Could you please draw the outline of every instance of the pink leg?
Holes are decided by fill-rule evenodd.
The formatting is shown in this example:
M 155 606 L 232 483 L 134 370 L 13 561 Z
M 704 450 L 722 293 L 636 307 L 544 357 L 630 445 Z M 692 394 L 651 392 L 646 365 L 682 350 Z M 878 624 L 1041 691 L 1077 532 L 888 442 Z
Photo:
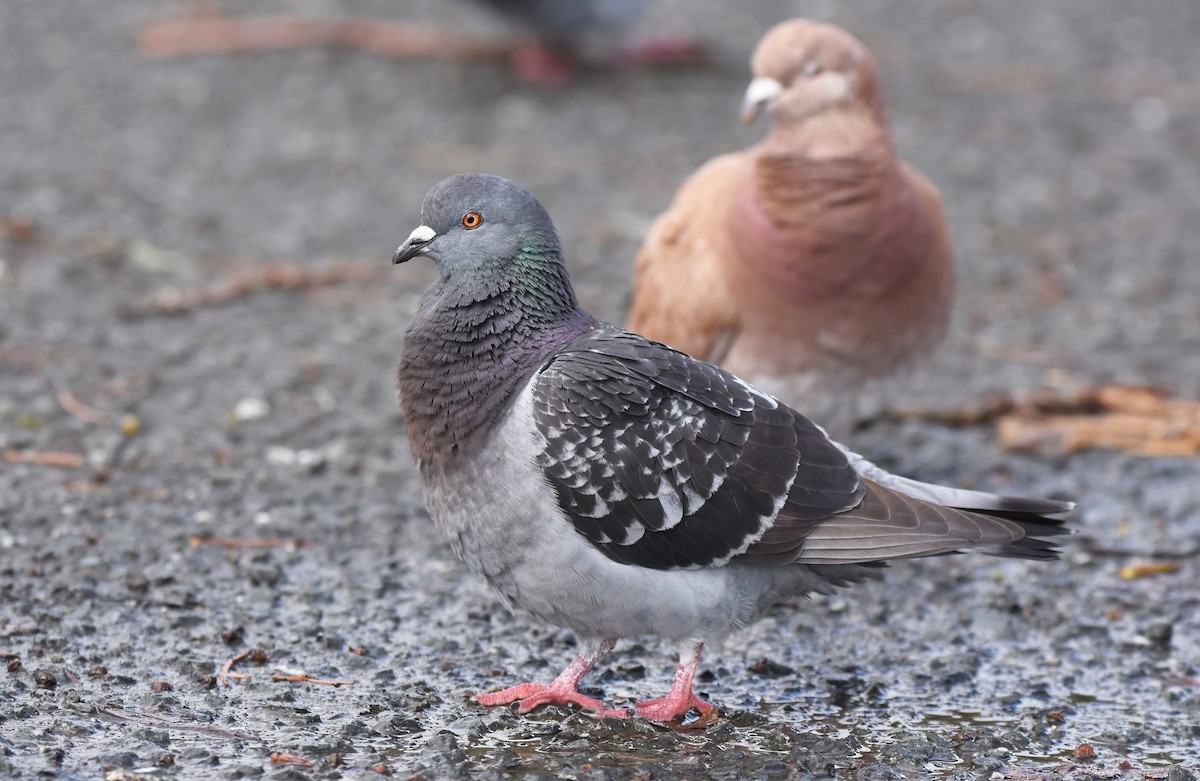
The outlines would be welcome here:
M 636 705 L 636 714 L 642 718 L 660 721 L 670 721 L 682 717 L 693 707 L 700 711 L 702 719 L 715 712 L 715 706 L 699 698 L 692 693 L 692 682 L 704 644 L 697 643 L 690 655 L 682 654 L 674 678 L 672 689 L 666 697 L 640 701 Z
M 691 65 L 704 63 L 710 59 L 710 53 L 703 45 L 694 39 L 681 36 L 661 36 L 637 44 L 620 52 L 618 56 L 618 63 L 627 67 L 638 68 L 660 65 Z
M 568 86 L 575 76 L 579 67 L 568 52 L 552 49 L 535 42 L 527 42 L 516 47 L 510 57 L 510 66 L 513 73 L 518 80 L 524 83 L 544 87 L 558 88 Z
M 578 690 L 578 684 L 588 670 L 614 646 L 615 640 L 604 640 L 597 643 L 588 643 L 581 654 L 549 685 L 525 683 L 501 691 L 475 695 L 474 701 L 486 706 L 505 705 L 519 701 L 517 712 L 521 714 L 527 713 L 540 705 L 549 704 L 567 705 L 574 704 L 584 709 L 594 710 L 599 718 L 610 717 L 625 718 L 628 712 L 624 709 L 606 709 L 599 700 L 581 694 Z

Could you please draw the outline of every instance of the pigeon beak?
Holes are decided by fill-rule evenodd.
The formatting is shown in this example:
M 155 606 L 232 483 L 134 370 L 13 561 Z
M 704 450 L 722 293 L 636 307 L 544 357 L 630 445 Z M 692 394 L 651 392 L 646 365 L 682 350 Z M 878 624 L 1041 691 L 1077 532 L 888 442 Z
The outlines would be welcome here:
M 403 244 L 398 247 L 393 256 L 392 263 L 399 264 L 422 255 L 429 244 L 437 235 L 433 229 L 425 225 L 421 225 L 413 231 Z
M 782 84 L 775 79 L 767 77 L 759 77 L 752 80 L 748 87 L 744 97 L 741 112 L 742 121 L 746 124 L 752 123 L 764 107 L 769 107 L 784 91 Z

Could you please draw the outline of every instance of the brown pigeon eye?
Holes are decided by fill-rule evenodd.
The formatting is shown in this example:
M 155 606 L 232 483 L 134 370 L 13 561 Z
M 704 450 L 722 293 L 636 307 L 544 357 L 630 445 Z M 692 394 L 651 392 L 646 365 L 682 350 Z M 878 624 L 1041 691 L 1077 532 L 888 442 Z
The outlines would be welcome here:
M 478 212 L 472 211 L 467 213 L 462 217 L 461 222 L 462 226 L 468 230 L 475 229 L 483 223 L 483 218 Z

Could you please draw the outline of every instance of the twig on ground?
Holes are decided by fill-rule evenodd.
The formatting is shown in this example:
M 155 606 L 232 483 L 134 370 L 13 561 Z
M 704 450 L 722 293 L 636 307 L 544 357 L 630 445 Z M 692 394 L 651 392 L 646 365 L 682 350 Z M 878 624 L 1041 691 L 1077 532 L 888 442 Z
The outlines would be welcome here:
M 307 767 L 312 767 L 315 763 L 309 760 L 289 754 L 280 752 L 273 752 L 270 756 L 270 760 L 272 764 L 295 764 Z
M 357 680 L 341 680 L 314 678 L 305 671 L 293 668 L 277 667 L 277 672 L 271 675 L 271 681 L 282 682 L 307 683 L 331 686 L 335 688 L 357 684 Z M 242 680 L 250 678 L 249 674 L 236 673 L 232 672 L 232 668 L 243 659 L 248 658 L 257 663 L 264 663 L 267 659 L 265 651 L 258 649 L 248 649 L 236 655 L 228 660 L 217 675 L 217 679 L 222 685 L 229 686 L 228 678 Z
M 56 399 L 63 410 L 73 417 L 93 426 L 118 429 L 123 437 L 107 450 L 102 462 L 96 468 L 90 481 L 69 483 L 66 488 L 74 493 L 82 493 L 100 489 L 108 482 L 130 439 L 139 431 L 140 423 L 136 416 L 128 414 L 117 417 L 84 403 L 68 388 L 61 388 L 56 395 Z M 131 389 L 148 383 L 149 374 L 143 370 L 111 383 L 102 390 L 104 395 L 111 397 L 123 394 Z
M 264 663 L 267 659 L 266 652 L 258 648 L 251 648 L 242 651 L 226 661 L 217 675 L 218 681 L 224 686 L 230 686 L 229 678 L 241 680 L 249 678 L 249 674 L 236 673 L 232 672 L 232 668 L 241 661 L 248 658 L 257 663 Z
M 166 287 L 128 306 L 125 311 L 130 315 L 139 316 L 183 314 L 204 307 L 217 305 L 269 290 L 306 290 L 350 282 L 370 282 L 380 275 L 379 267 L 358 262 L 344 262 L 321 269 L 312 269 L 296 265 L 274 265 L 257 268 L 249 268 L 233 274 L 231 278 L 205 288 Z
M 83 467 L 86 461 L 83 456 L 75 453 L 56 451 L 6 450 L 0 452 L 0 460 L 8 463 L 55 467 L 73 469 Z
M 1188 456 L 1200 453 L 1200 402 L 1168 398 L 1162 391 L 1150 388 L 1125 386 L 1105 386 L 1085 389 L 1067 396 L 1042 391 L 1025 400 L 1001 397 L 988 400 L 977 407 L 958 410 L 924 410 L 899 408 L 892 413 L 895 417 L 920 419 L 952 426 L 996 425 L 1001 446 L 1008 450 L 1022 452 L 1071 453 L 1093 448 L 1112 449 L 1147 456 Z
M 333 686 L 338 687 L 352 685 L 356 684 L 357 680 L 336 680 L 313 678 L 304 672 L 294 674 L 287 674 L 277 673 L 272 675 L 272 681 L 289 682 L 308 683 Z
M 311 544 L 307 541 L 302 539 L 268 538 L 235 538 L 216 536 L 198 536 L 190 538 L 190 547 L 199 547 L 203 545 L 209 545 L 218 547 L 241 548 L 263 548 L 290 547 L 295 549 L 307 547 Z
M 96 388 L 93 392 L 97 395 L 112 399 L 119 398 L 137 390 L 141 390 L 151 384 L 152 376 L 148 370 L 140 369 L 124 377 L 119 377 L 102 386 Z
M 1120 578 L 1124 580 L 1133 580 L 1153 576 L 1177 573 L 1180 569 L 1180 564 L 1172 562 L 1159 562 L 1122 566 L 1119 572 Z
M 69 360 L 84 354 L 83 349 L 51 346 L 0 346 L 0 364 L 13 364 L 27 368 L 33 373 L 40 373 L 46 363 Z
M 1004 417 L 1017 414 L 1024 415 L 1097 412 L 1101 409 L 1096 389 L 1088 388 L 1065 396 L 1049 390 L 1036 391 L 1024 399 L 1003 395 L 995 395 L 985 399 L 979 405 L 956 409 L 928 409 L 902 406 L 894 408 L 889 414 L 896 418 L 921 420 L 953 427 L 970 427 L 995 423 Z
M 1000 444 L 1008 450 L 1062 453 L 1071 453 L 1094 448 L 1112 449 L 1147 456 L 1189 456 L 1200 453 L 1200 402 L 1167 398 L 1161 391 L 1142 387 L 1108 386 L 1094 390 L 1095 408 L 1072 413 L 1030 415 L 1019 410 L 1001 418 L 997 423 Z
M 186 18 L 147 24 L 138 31 L 137 42 L 139 52 L 145 57 L 162 58 L 207 54 L 226 54 L 309 47 L 322 47 L 356 49 L 395 59 L 423 58 L 488 60 L 507 58 L 515 48 L 514 42 L 477 38 L 425 25 L 392 22 L 376 19 L 310 19 L 284 15 L 234 18 L 223 14 L 219 8 L 211 6 Z
M 114 706 L 96 708 L 98 713 L 115 721 L 127 722 L 162 729 L 188 731 L 203 734 L 247 740 L 256 739 L 253 735 L 199 723 L 191 723 L 168 719 L 148 714 L 131 711 Z
M 79 401 L 70 390 L 63 389 L 57 393 L 56 398 L 60 406 L 70 415 L 84 422 L 97 426 L 108 426 L 111 419 L 108 414 L 87 405 Z

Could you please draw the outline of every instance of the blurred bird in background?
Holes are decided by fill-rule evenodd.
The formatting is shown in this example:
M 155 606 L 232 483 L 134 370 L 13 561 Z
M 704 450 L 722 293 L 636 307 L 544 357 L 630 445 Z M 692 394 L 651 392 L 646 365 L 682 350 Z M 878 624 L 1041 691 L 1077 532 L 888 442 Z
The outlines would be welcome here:
M 633 29 L 651 0 L 479 0 L 475 0 L 533 34 L 533 41 L 516 48 L 510 58 L 515 75 L 523 81 L 548 84 L 566 84 L 583 62 L 606 63 L 626 67 L 636 67 L 661 63 L 687 62 L 702 57 L 701 47 L 694 41 L 681 37 L 661 37 L 636 45 L 627 45 Z
M 187 18 L 148 24 L 139 31 L 138 47 L 145 56 L 160 57 L 322 46 L 363 50 L 391 58 L 506 59 L 519 81 L 546 86 L 564 86 L 584 67 L 644 67 L 659 64 L 689 64 L 704 60 L 703 46 L 685 36 L 662 36 L 637 44 L 629 44 L 631 34 L 651 0 L 475 0 L 526 34 L 518 39 L 490 39 L 426 25 L 365 18 L 322 19 L 291 16 L 232 17 L 224 14 L 214 2 L 197 6 Z
M 745 95 L 743 118 L 749 122 L 765 110 L 774 124 L 757 146 L 713 159 L 686 180 L 648 234 L 636 262 L 630 329 L 744 376 L 843 437 L 859 420 L 881 411 L 901 371 L 928 355 L 944 336 L 952 304 L 954 271 L 951 245 L 938 194 L 927 179 L 897 156 L 888 126 L 885 103 L 875 61 L 862 43 L 838 27 L 795 19 L 776 26 L 763 38 L 752 58 L 753 79 Z

